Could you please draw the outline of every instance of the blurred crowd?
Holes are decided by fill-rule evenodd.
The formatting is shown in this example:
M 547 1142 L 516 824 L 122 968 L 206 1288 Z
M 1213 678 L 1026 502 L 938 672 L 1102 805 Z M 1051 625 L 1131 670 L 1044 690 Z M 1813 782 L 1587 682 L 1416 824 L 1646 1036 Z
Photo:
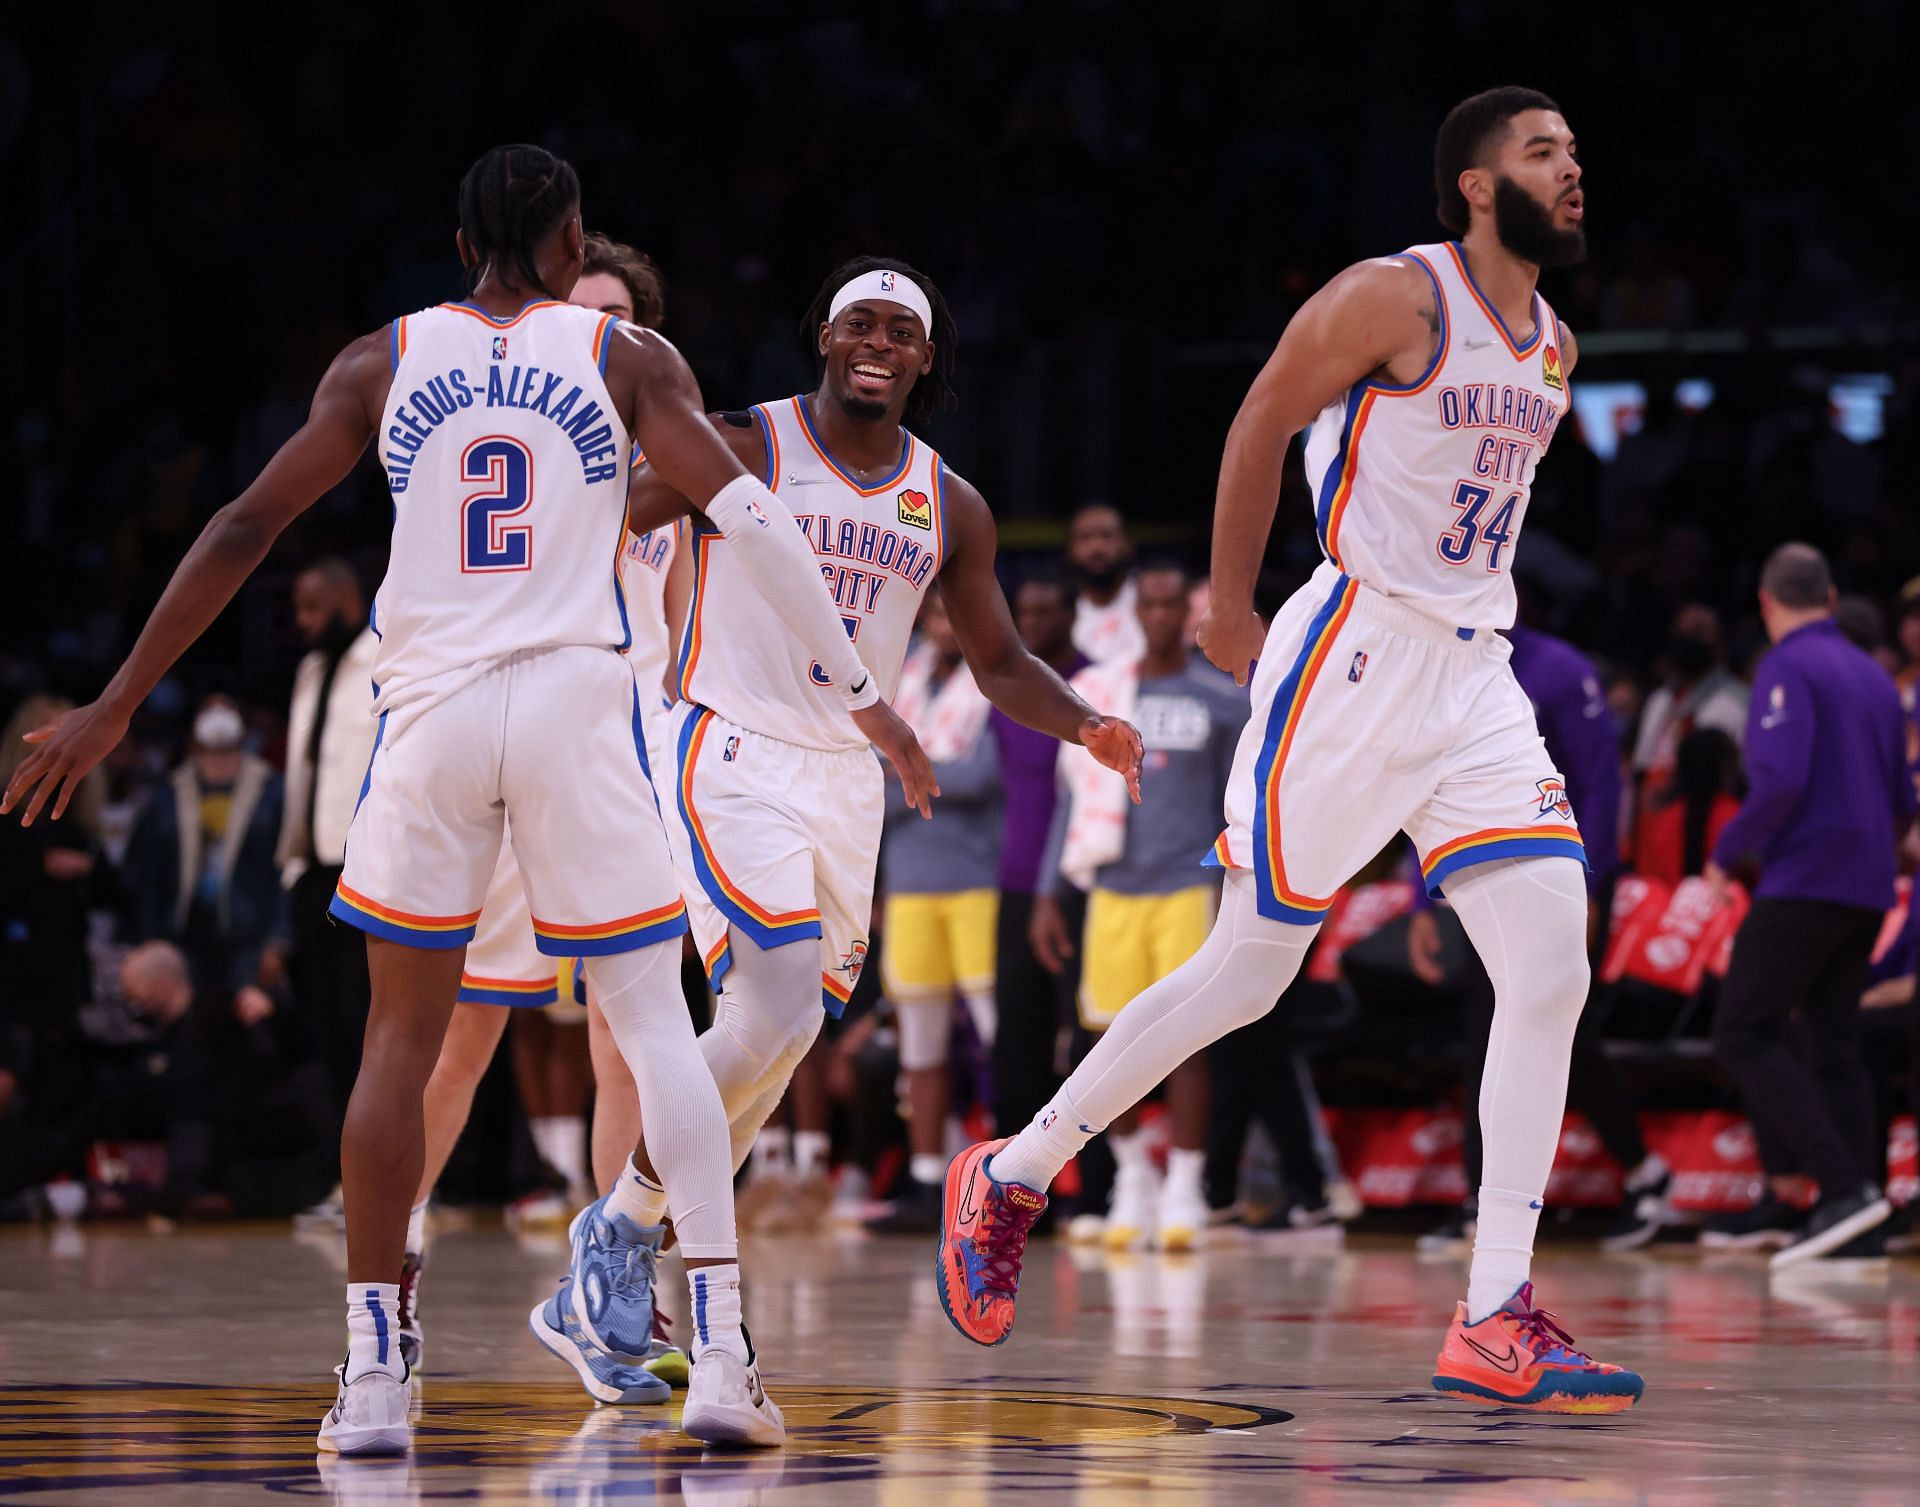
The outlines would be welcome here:
M 0 824 L 0 1207 L 16 1216 L 85 1206 L 179 1214 L 330 1214 L 339 1118 L 354 1074 L 367 997 L 361 937 L 324 919 L 367 751 L 365 594 L 349 563 L 326 557 L 299 571 L 289 608 L 306 650 L 282 704 L 240 704 L 220 692 L 150 714 L 59 823 Z M 1176 556 L 1142 554 L 1117 509 L 1090 503 L 1072 517 L 1064 554 L 1023 559 L 1007 585 L 1027 645 L 1101 705 L 1128 709 L 1147 739 L 1143 805 L 1104 813 L 1098 768 L 986 708 L 936 596 L 909 656 L 900 703 L 933 752 L 943 793 L 931 826 L 900 805 L 890 812 L 868 962 L 845 1016 L 829 1025 L 749 1161 L 741 1206 L 747 1227 L 777 1230 L 833 1218 L 901 1231 L 931 1227 L 946 1157 L 964 1138 L 1030 1118 L 1118 1008 L 1194 951 L 1211 921 L 1214 881 L 1198 862 L 1211 846 L 1248 696 L 1192 647 L 1207 585 Z M 1731 1029 L 1715 1016 L 1754 872 L 1718 870 L 1748 788 L 1751 675 L 1766 638 L 1696 602 L 1673 613 L 1649 674 L 1580 650 L 1533 625 L 1544 592 L 1527 583 L 1513 659 L 1583 824 L 1593 871 L 1595 978 L 1569 1095 L 1620 1171 L 1620 1206 L 1600 1238 L 1637 1245 L 1674 1223 L 1671 1167 L 1642 1137 L 1641 1108 L 1744 1107 Z M 1328 1129 L 1329 1108 L 1463 1102 L 1468 1189 L 1478 1148 L 1472 1104 L 1493 994 L 1444 903 L 1427 901 L 1410 848 L 1396 843 L 1346 889 L 1286 1006 L 1173 1073 L 1157 1101 L 1087 1149 L 1067 1181 L 1062 1206 L 1076 1237 L 1183 1249 L 1228 1223 L 1269 1231 L 1311 1230 L 1359 1216 L 1363 1201 Z M 562 1217 L 585 1182 L 584 1121 L 592 1091 L 584 1017 L 570 986 L 549 1010 L 514 1010 L 513 1050 L 490 1078 L 441 1198 L 506 1204 L 516 1221 Z M 1864 896 L 1872 956 L 1841 1021 L 1789 1006 L 1800 1028 L 1846 1044 L 1872 1107 L 1874 1145 L 1913 1103 L 1915 918 L 1904 891 L 1890 911 Z M 1821 623 L 1901 705 L 1902 758 L 1920 758 L 1920 577 L 1884 603 L 1847 595 Z M 1727 1240 L 1786 1238 L 1814 1186 L 1791 1148 L 1765 1146 L 1764 1172 Z M 22 756 L 21 736 L 66 704 L 36 693 L 9 718 L 0 774 Z M 690 949 L 683 979 L 697 1021 L 708 1017 L 707 981 Z M 1471 1234 L 1470 1203 L 1426 1238 L 1445 1247 Z M 1913 1194 L 1873 1151 L 1870 1176 Z

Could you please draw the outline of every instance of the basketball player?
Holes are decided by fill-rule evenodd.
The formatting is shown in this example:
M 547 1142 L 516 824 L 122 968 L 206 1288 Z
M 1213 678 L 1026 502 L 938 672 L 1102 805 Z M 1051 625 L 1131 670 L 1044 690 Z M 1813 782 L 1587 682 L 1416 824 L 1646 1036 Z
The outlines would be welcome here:
M 695 938 L 719 998 L 715 1023 L 699 1040 L 730 1119 L 737 1167 L 821 1027 L 821 1008 L 838 1015 L 865 961 L 884 794 L 864 731 L 836 703 L 839 673 L 778 626 L 752 591 L 731 540 L 693 519 L 694 599 L 680 655 L 680 700 L 671 718 L 675 765 L 656 774 Z M 1086 748 L 1124 776 L 1137 800 L 1141 739 L 1129 724 L 1097 714 L 1021 644 L 994 572 L 995 526 L 984 499 L 902 423 L 929 415 L 949 395 L 956 331 L 937 288 L 901 261 L 860 257 L 829 276 L 802 324 L 821 371 L 815 391 L 712 419 L 728 451 L 791 503 L 852 640 L 886 696 L 892 697 L 923 596 L 937 577 L 962 652 L 981 693 L 1023 724 Z M 659 1247 L 668 1205 L 679 1219 L 678 1195 L 662 1185 L 643 1148 L 593 1215 Z M 690 508 L 676 477 L 650 464 L 637 478 L 632 527 L 661 527 Z M 589 1336 L 607 1348 L 611 1329 L 641 1332 L 645 1297 L 636 1281 Z
M 577 1009 L 575 968 L 540 953 L 509 831 L 467 954 L 458 999 L 424 1098 L 426 1153 L 422 1182 L 409 1219 L 397 1320 L 401 1354 L 410 1367 L 419 1367 L 424 1342 L 419 1299 L 425 1264 L 428 1202 L 469 1116 L 473 1097 L 512 1015 L 516 1033 L 555 1009 Z M 628 655 L 638 689 L 650 761 L 654 758 L 665 713 L 671 638 L 668 624 L 685 620 L 686 571 L 674 572 L 682 525 L 624 539 L 619 570 L 633 636 Z M 587 1002 L 583 1012 L 589 1030 L 596 1087 L 593 1116 L 593 1180 L 599 1188 L 611 1187 L 640 1133 L 637 1091 L 596 1003 Z M 632 248 L 594 232 L 585 236 L 583 269 L 569 302 L 656 329 L 664 313 L 663 285 L 651 260 Z M 685 1385 L 685 1354 L 662 1340 L 651 1347 L 644 1369 L 663 1378 L 661 1384 L 606 1355 L 566 1344 L 559 1352 L 582 1373 L 583 1383 L 599 1401 L 665 1401 L 668 1381 Z M 576 1026 L 568 1023 L 549 1031 L 549 1050 L 570 1050 Z M 557 1309 L 552 1322 L 535 1321 L 535 1333 L 553 1349 L 553 1336 L 564 1332 Z
M 779 1412 L 765 1397 L 742 1325 L 724 1116 L 674 984 L 684 913 L 653 800 L 637 778 L 637 690 L 621 654 L 630 632 L 612 563 L 625 517 L 630 436 L 643 436 L 650 455 L 778 605 L 776 620 L 824 659 L 852 719 L 892 753 L 915 799 L 924 803 L 927 766 L 837 623 L 785 507 L 713 440 L 688 366 L 659 336 L 562 301 L 581 273 L 580 185 L 571 167 L 536 146 L 491 149 L 462 181 L 457 246 L 472 286 L 469 300 L 412 313 L 346 347 L 321 381 L 308 419 L 240 497 L 216 514 L 181 564 L 128 658 L 99 700 L 38 731 L 0 806 L 61 814 L 79 781 L 124 735 L 134 708 L 231 598 L 286 524 L 347 475 L 374 436 L 395 506 L 390 568 L 375 605 L 379 732 L 331 913 L 367 932 L 373 1008 L 343 1133 L 350 1339 L 336 1403 L 320 1424 L 319 1447 L 344 1453 L 394 1452 L 409 1446 L 407 1372 L 392 1335 L 407 1218 L 423 1166 L 422 1095 L 441 1043 L 509 812 L 542 953 L 581 956 L 651 1114 L 647 1133 L 674 1188 L 686 1261 L 707 1305 L 683 1427 L 702 1440 L 776 1443 L 785 1434 Z
M 1130 1003 L 1052 1101 L 1016 1138 L 969 1147 L 950 1167 L 937 1287 L 954 1325 L 973 1341 L 997 1345 L 1010 1335 L 1024 1238 L 1061 1166 L 1182 1059 L 1265 1012 L 1294 977 L 1336 890 L 1400 828 L 1414 839 L 1431 892 L 1445 891 L 1494 983 L 1497 1003 L 1479 1105 L 1486 1152 L 1468 1294 L 1445 1338 L 1433 1385 L 1455 1395 L 1550 1411 L 1617 1412 L 1640 1397 L 1640 1377 L 1586 1357 L 1532 1300 L 1530 1250 L 1561 1125 L 1571 1041 L 1588 985 L 1584 853 L 1561 776 L 1548 757 L 1498 631 L 1514 622 L 1513 554 L 1539 457 L 1568 410 L 1573 341 L 1535 289 L 1539 271 L 1584 255 L 1582 175 L 1568 126 L 1553 101 L 1533 90 L 1500 87 L 1461 102 L 1441 125 L 1435 154 L 1439 217 L 1460 239 L 1353 266 L 1301 308 L 1244 403 L 1228 437 L 1217 494 L 1210 607 L 1199 642 L 1214 664 L 1252 682 L 1253 715 L 1240 741 L 1213 863 L 1227 870 L 1219 918 L 1197 955 Z M 1311 424 L 1306 453 L 1325 562 L 1265 632 L 1252 603 L 1289 439 Z

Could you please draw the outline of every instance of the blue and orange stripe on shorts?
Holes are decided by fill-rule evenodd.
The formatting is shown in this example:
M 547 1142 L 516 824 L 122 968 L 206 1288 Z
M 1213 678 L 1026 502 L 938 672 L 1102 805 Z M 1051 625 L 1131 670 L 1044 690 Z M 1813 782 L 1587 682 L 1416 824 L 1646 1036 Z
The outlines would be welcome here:
M 1429 896 L 1440 898 L 1443 881 L 1454 872 L 1472 865 L 1502 858 L 1545 856 L 1569 856 L 1587 867 L 1583 841 L 1576 826 L 1555 824 L 1550 826 L 1488 829 L 1450 840 L 1437 846 L 1422 859 L 1422 872 Z
M 481 911 L 459 916 L 431 916 L 408 912 L 384 905 L 358 893 L 342 881 L 337 885 L 336 893 L 329 906 L 329 915 L 382 939 L 429 950 L 451 950 L 466 945 L 473 937 Z
M 616 920 L 588 925 L 564 925 L 532 918 L 536 949 L 544 955 L 560 958 L 603 956 L 632 951 L 682 936 L 687 928 L 685 905 L 678 897 L 669 904 Z
M 555 1002 L 558 998 L 557 979 L 551 974 L 540 980 L 505 980 L 462 974 L 456 1002 L 511 1007 L 541 1007 Z
M 1281 781 L 1308 695 L 1333 643 L 1344 626 L 1360 587 L 1344 573 L 1308 626 L 1302 646 L 1276 693 L 1269 711 L 1266 733 L 1255 767 L 1256 805 L 1252 833 L 1258 909 L 1268 918 L 1295 924 L 1318 924 L 1331 906 L 1334 897 L 1318 898 L 1299 894 L 1289 886 L 1284 869 L 1279 816 Z M 1216 855 L 1224 855 L 1224 843 L 1216 843 Z

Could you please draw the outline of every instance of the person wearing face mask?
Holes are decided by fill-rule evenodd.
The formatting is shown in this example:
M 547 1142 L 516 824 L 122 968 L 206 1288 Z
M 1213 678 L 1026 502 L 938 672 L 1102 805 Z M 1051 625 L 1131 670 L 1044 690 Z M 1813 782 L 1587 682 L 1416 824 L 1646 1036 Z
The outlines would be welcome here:
M 1697 603 L 1684 606 L 1676 613 L 1661 657 L 1665 667 L 1665 678 L 1644 703 L 1632 763 L 1642 810 L 1665 791 L 1673 778 L 1679 745 L 1692 732 L 1703 727 L 1722 731 L 1740 745 L 1745 732 L 1749 692 L 1747 685 L 1725 667 L 1724 635 L 1719 616 L 1712 608 Z
M 230 993 L 260 980 L 268 949 L 279 941 L 282 916 L 273 857 L 283 809 L 282 778 L 265 760 L 243 748 L 245 724 L 232 699 L 217 694 L 203 699 L 194 719 L 189 756 L 151 796 L 135 825 L 125 866 L 131 898 L 131 940 L 170 940 L 187 954 L 197 987 L 212 993 Z
M 1139 624 L 1132 570 L 1134 547 L 1119 511 L 1106 503 L 1090 503 L 1077 510 L 1069 524 L 1067 559 L 1078 585 L 1072 638 L 1074 647 L 1096 664 L 1118 659 L 1131 663 L 1145 653 L 1145 639 Z
M 346 837 L 374 747 L 376 723 L 372 713 L 373 669 L 379 646 L 356 572 L 343 558 L 323 558 L 306 567 L 294 580 L 294 621 L 309 649 L 296 669 L 288 720 L 286 797 L 275 855 L 289 924 L 288 971 L 297 1007 L 321 1045 L 336 1114 L 344 1114 L 358 1064 L 371 999 L 364 938 L 353 929 L 333 924 L 326 914 L 342 872 Z

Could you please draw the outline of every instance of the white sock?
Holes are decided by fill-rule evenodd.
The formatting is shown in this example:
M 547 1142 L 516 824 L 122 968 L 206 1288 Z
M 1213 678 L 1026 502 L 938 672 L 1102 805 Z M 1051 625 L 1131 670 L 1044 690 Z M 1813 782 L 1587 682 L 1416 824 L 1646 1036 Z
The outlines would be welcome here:
M 346 1287 L 348 1340 L 348 1350 L 344 1378 L 349 1383 L 374 1370 L 384 1370 L 397 1379 L 405 1378 L 406 1368 L 400 1356 L 398 1336 L 399 1284 L 355 1283 Z
M 750 1359 L 744 1334 L 738 1263 L 722 1263 L 691 1269 L 688 1274 L 691 1302 L 690 1311 L 693 1336 L 692 1357 L 696 1363 L 704 1352 L 715 1347 L 727 1350 L 744 1363 Z
M 1036 1190 L 1045 1190 L 1062 1167 L 1103 1127 L 1085 1123 L 1064 1085 L 1028 1126 L 988 1161 L 988 1174 L 999 1181 L 1017 1183 Z
M 426 1216 L 429 1200 L 423 1199 L 412 1207 L 409 1216 L 405 1247 L 405 1251 L 417 1254 L 423 1254 L 426 1248 Z
M 830 1152 L 830 1137 L 828 1132 L 801 1130 L 793 1134 L 793 1160 L 796 1174 L 803 1178 L 828 1171 Z
M 581 1119 L 575 1116 L 550 1116 L 531 1119 L 529 1123 L 531 1135 L 540 1156 L 547 1165 L 564 1177 L 571 1188 L 587 1183 L 584 1128 Z
M 751 1172 L 754 1177 L 785 1174 L 791 1167 L 791 1133 L 786 1127 L 762 1127 L 755 1143 L 751 1160 Z
M 1205 1156 L 1204 1151 L 1176 1148 L 1169 1150 L 1166 1179 L 1168 1187 L 1190 1191 L 1197 1195 L 1203 1195 Z
M 667 1196 L 664 1188 L 641 1172 L 630 1157 L 602 1209 L 609 1218 L 616 1214 L 623 1215 L 643 1227 L 651 1228 L 660 1224 L 665 1217 L 667 1209 Z
M 1479 1188 L 1477 1226 L 1470 1266 L 1467 1306 L 1469 1323 L 1477 1323 L 1504 1304 L 1529 1277 L 1533 1240 L 1542 1207 L 1541 1197 L 1483 1185 Z
M 940 1186 L 943 1180 L 946 1164 L 938 1153 L 915 1153 L 910 1157 L 909 1170 L 914 1182 L 927 1186 Z

